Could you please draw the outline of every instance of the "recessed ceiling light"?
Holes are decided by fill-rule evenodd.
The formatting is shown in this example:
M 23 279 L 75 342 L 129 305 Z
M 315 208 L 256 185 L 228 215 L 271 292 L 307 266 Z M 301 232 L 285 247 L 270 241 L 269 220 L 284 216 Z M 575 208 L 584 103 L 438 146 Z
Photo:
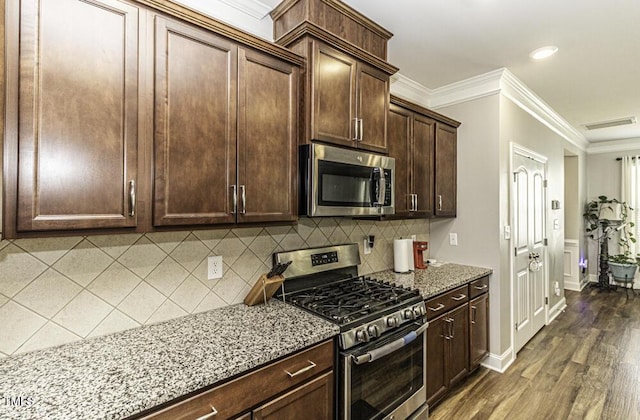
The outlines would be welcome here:
M 529 54 L 529 55 L 532 59 L 539 60 L 549 57 L 554 54 L 558 51 L 558 47 L 556 46 L 547 46 L 536 49 Z

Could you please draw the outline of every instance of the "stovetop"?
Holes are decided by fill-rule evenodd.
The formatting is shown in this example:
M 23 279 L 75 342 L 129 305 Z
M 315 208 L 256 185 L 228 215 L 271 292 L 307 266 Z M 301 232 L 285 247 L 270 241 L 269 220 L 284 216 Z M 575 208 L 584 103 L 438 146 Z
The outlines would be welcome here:
M 361 276 L 298 291 L 287 296 L 288 301 L 313 313 L 343 326 L 365 322 L 373 317 L 377 317 L 391 309 L 422 301 L 419 291 L 384 282 L 365 276 Z

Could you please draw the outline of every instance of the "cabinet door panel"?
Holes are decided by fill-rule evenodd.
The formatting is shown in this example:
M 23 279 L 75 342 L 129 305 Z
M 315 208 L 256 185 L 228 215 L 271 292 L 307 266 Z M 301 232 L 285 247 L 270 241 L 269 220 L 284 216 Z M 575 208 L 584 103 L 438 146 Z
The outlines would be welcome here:
M 489 351 L 488 343 L 488 312 L 489 306 L 488 292 L 470 302 L 470 370 L 474 370 L 479 366 L 480 362 Z
M 130 202 L 129 183 L 137 180 L 138 50 L 138 9 L 114 0 L 61 0 L 53 2 L 30 0 L 21 3 L 20 52 L 19 147 L 18 213 L 17 224 L 18 231 L 136 226 L 137 217 L 131 214 L 135 203 Z
M 452 323 L 451 327 L 453 334 L 448 342 L 449 346 L 448 364 L 447 368 L 448 376 L 448 387 L 452 387 L 467 376 L 469 363 L 469 306 L 467 302 L 464 305 L 449 312 L 448 316 Z
M 447 319 L 447 313 L 435 319 L 430 321 L 427 330 L 427 373 L 427 401 L 429 405 L 432 405 L 443 397 L 447 390 L 447 374 L 445 360 L 447 352 L 448 323 L 444 321 Z
M 237 222 L 291 221 L 297 218 L 297 130 L 298 68 L 257 52 L 240 50 L 239 57 L 238 173 L 238 184 L 242 186 L 246 200 L 241 200 Z
M 252 417 L 256 420 L 306 419 L 326 419 L 328 420 L 333 418 L 333 373 L 329 372 L 295 389 L 255 410 Z
M 434 163 L 433 150 L 435 130 L 435 121 L 418 115 L 414 118 L 413 136 L 412 171 L 412 189 L 417 195 L 417 213 L 420 215 L 429 216 L 433 214 L 433 175 Z
M 314 57 L 312 103 L 313 108 L 312 119 L 312 133 L 313 139 L 322 140 L 329 142 L 354 147 L 355 143 L 353 140 L 355 135 L 354 126 L 355 113 L 356 67 L 355 60 L 325 45 L 318 43 L 315 48 Z
M 410 150 L 412 113 L 391 103 L 388 121 L 388 148 L 389 156 L 395 158 L 395 216 L 407 216 L 409 212 L 412 189 L 410 189 L 410 165 L 411 159 Z
M 234 221 L 231 186 L 236 181 L 236 101 L 237 48 L 230 42 L 211 33 L 160 17 L 156 17 L 155 76 L 155 170 L 154 225 L 165 225 L 229 223 Z
M 457 140 L 456 129 L 452 127 L 438 123 L 436 128 L 435 153 L 435 214 L 438 216 L 456 216 L 456 212 L 457 200 L 456 201 L 457 185 Z
M 358 81 L 358 103 L 357 116 L 361 119 L 362 129 L 362 138 L 357 147 L 378 152 L 387 152 L 387 121 L 389 98 L 389 76 L 385 73 L 363 64 L 359 64 Z

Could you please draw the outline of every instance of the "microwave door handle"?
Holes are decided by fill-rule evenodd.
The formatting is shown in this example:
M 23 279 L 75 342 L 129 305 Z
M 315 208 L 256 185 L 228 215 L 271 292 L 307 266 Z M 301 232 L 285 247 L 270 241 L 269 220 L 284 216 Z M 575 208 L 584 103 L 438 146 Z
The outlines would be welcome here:
M 380 206 L 384 205 L 385 189 L 385 176 L 383 168 L 375 167 L 377 168 L 373 168 L 372 175 L 371 200 L 371 207 Z
M 384 171 L 382 168 L 379 168 L 380 178 L 379 176 L 378 183 L 378 194 L 377 201 L 380 206 L 383 206 L 385 201 L 386 179 Z
M 370 351 L 359 356 L 352 356 L 353 362 L 357 365 L 368 363 L 374 361 L 395 351 L 396 351 L 412 342 L 419 336 L 427 330 L 429 324 L 426 322 L 417 329 L 398 339 L 379 348 Z

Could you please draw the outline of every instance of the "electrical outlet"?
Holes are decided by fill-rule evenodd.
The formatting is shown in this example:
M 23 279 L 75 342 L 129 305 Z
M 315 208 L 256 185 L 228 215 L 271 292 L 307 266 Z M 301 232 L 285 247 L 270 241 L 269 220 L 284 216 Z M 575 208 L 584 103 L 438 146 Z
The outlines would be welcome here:
M 369 242 L 367 238 L 364 239 L 364 244 L 363 248 L 365 256 L 366 255 L 371 254 L 371 247 L 369 246 Z
M 223 278 L 223 256 L 208 256 L 208 280 Z
M 450 246 L 457 246 L 458 244 L 458 242 L 457 233 L 450 233 L 449 236 L 450 242 Z

